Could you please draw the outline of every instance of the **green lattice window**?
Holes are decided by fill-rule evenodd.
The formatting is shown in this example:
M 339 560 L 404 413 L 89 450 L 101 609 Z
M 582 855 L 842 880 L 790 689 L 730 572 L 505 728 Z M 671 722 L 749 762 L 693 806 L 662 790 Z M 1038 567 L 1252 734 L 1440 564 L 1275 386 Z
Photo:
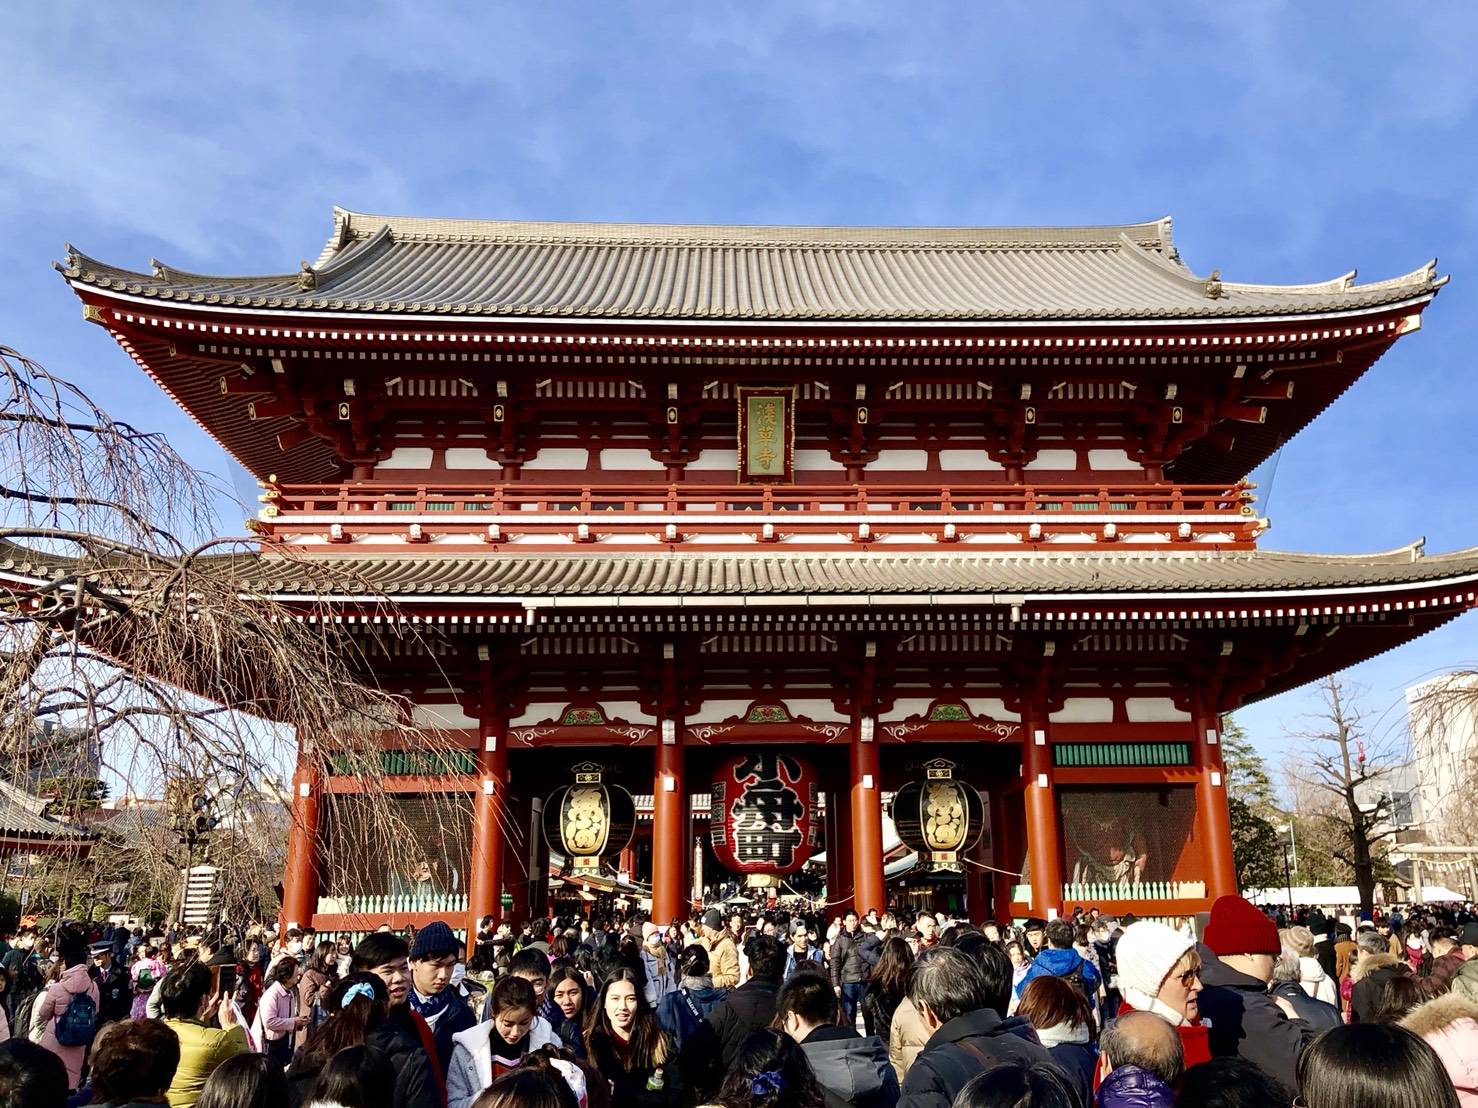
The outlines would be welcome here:
M 1189 743 L 1069 743 L 1055 745 L 1053 749 L 1054 765 L 1061 767 L 1111 767 L 1188 766 L 1192 763 Z
M 394 749 L 380 752 L 378 758 L 378 773 L 387 776 L 464 775 L 476 772 L 476 753 L 470 750 L 440 751 L 421 751 Z M 371 771 L 364 758 L 348 755 L 339 755 L 333 761 L 331 772 L 337 775 L 363 774 Z

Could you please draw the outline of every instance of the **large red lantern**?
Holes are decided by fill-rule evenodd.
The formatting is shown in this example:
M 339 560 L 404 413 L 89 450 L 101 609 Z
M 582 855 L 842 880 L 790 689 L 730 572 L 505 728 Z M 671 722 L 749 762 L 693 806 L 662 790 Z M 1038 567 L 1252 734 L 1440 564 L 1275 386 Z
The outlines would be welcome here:
M 816 818 L 820 789 L 812 766 L 799 756 L 761 751 L 729 758 L 716 766 L 711 789 L 710 837 L 717 858 L 727 869 L 751 876 L 751 884 L 764 883 L 754 879 L 795 873 L 812 856 L 819 842 L 819 824 Z

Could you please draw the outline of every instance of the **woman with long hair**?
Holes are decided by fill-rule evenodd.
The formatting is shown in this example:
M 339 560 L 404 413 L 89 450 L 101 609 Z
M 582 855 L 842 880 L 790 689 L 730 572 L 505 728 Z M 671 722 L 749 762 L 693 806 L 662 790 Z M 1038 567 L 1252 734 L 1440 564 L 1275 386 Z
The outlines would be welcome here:
M 562 1018 L 554 1031 L 561 1044 L 574 1051 L 579 1058 L 585 1058 L 584 1027 L 590 1005 L 584 975 L 570 965 L 561 965 L 552 970 L 546 990 Z
M 1453 1083 L 1433 1048 L 1406 1028 L 1390 1024 L 1361 1022 L 1327 1030 L 1304 1049 L 1297 1065 L 1300 1103 L 1307 1108 L 1461 1108 Z
M 895 937 L 884 940 L 880 945 L 878 961 L 870 973 L 861 1003 L 866 1034 L 875 1035 L 885 1043 L 889 1041 L 893 1014 L 906 993 L 908 975 L 915 957 L 904 939 Z
M 678 1102 L 680 1083 L 670 1037 L 660 1026 L 646 1001 L 640 971 L 621 966 L 605 979 L 588 1019 L 585 1038 L 587 1059 L 612 1086 L 612 1108 L 661 1108 Z
M 321 1001 L 338 977 L 338 946 L 333 940 L 324 940 L 317 943 L 301 973 L 298 985 L 299 1012 L 307 1017 L 306 1029 L 310 1033 L 327 1017 Z
M 322 1024 L 313 1032 L 286 1072 L 293 1089 L 293 1104 L 308 1104 L 307 1094 L 337 1053 L 352 1046 L 370 1045 L 387 1054 L 395 1074 L 393 1103 L 398 1108 L 441 1108 L 442 1098 L 434 1063 L 419 1040 L 390 1019 L 388 990 L 383 980 L 371 972 L 354 973 L 337 982 L 322 1000 L 328 1015 Z
M 762 1029 L 753 1032 L 746 1038 L 714 1101 L 723 1108 L 826 1108 L 826 1096 L 799 1046 L 787 1033 L 772 1029 Z

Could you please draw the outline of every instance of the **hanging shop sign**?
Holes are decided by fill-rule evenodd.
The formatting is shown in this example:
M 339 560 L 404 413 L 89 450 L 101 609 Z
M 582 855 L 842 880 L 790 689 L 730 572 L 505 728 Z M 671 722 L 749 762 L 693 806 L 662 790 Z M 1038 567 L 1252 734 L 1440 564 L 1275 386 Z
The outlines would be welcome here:
M 819 841 L 819 784 L 812 766 L 800 756 L 760 751 L 727 759 L 716 766 L 711 787 L 710 837 L 717 858 L 727 869 L 751 876 L 751 884 L 759 884 L 753 878 L 776 877 L 796 872 L 814 853 Z
M 983 831 L 983 806 L 976 788 L 953 778 L 955 763 L 941 757 L 924 763 L 925 779 L 907 782 L 893 797 L 890 813 L 900 840 L 919 855 L 919 873 L 963 873 L 962 855 L 977 843 Z
M 591 762 L 574 766 L 575 781 L 552 794 L 545 803 L 543 811 L 543 832 L 550 849 L 564 854 L 569 860 L 566 874 L 570 876 L 592 876 L 600 874 L 603 858 L 617 854 L 628 845 L 634 832 L 636 817 L 634 800 L 624 788 L 603 783 L 603 767 Z

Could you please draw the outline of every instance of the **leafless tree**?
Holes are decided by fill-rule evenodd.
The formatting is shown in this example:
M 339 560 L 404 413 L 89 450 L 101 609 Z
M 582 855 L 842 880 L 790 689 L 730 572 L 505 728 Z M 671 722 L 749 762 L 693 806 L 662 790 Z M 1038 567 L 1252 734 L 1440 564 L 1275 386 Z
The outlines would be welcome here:
M 285 547 L 262 551 L 255 539 L 214 537 L 214 504 L 224 491 L 189 466 L 163 438 L 112 419 L 79 389 L 11 349 L 0 346 L 0 652 L 0 764 L 13 780 L 57 770 L 55 758 L 37 743 L 38 730 L 48 722 L 91 738 L 101 764 L 77 769 L 143 796 L 173 796 L 180 781 L 212 781 L 230 793 L 246 827 L 252 811 L 278 805 L 269 793 L 245 786 L 269 774 L 291 773 L 299 751 L 320 772 L 358 773 L 370 799 L 336 815 L 334 831 L 343 843 L 349 839 L 406 870 L 417 847 L 381 788 L 380 753 L 388 747 L 444 755 L 451 746 L 441 735 L 411 725 L 409 706 L 370 683 L 370 660 L 332 621 L 312 618 L 332 592 L 376 595 L 369 583 Z M 291 577 L 305 601 L 284 602 L 273 597 L 270 580 Z M 386 635 L 411 634 L 387 603 L 380 604 Z M 245 857 L 280 851 L 280 844 L 237 842 Z M 159 863 L 177 876 L 180 857 L 167 855 Z M 448 807 L 447 820 L 464 815 Z
M 1299 750 L 1289 757 L 1288 770 L 1296 795 L 1306 789 L 1308 800 L 1294 811 L 1324 833 L 1331 856 L 1349 868 L 1360 896 L 1362 910 L 1372 911 L 1377 874 L 1386 844 L 1395 831 L 1391 821 L 1390 773 L 1400 760 L 1393 736 L 1372 736 L 1369 719 L 1359 705 L 1359 695 L 1333 674 L 1322 681 L 1323 710 L 1310 717 L 1312 726 L 1294 736 L 1299 742 Z

